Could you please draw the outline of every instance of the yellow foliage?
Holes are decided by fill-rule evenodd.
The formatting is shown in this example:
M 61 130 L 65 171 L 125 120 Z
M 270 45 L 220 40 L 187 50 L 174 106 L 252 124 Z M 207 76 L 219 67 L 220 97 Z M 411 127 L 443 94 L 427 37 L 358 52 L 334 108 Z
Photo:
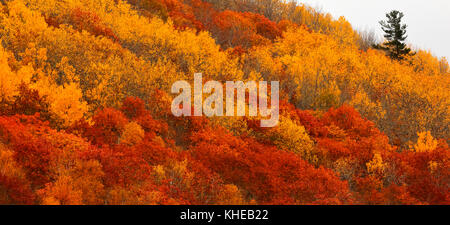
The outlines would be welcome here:
M 159 165 L 156 166 L 155 165 L 152 171 L 152 175 L 154 179 L 155 183 L 160 184 L 162 180 L 166 179 L 166 175 L 164 167 L 165 166 Z
M 388 164 L 384 163 L 382 158 L 380 154 L 379 153 L 375 153 L 373 158 L 370 162 L 366 163 L 367 170 L 369 174 L 381 176 L 383 176 L 385 172 L 387 165 Z
M 439 65 L 441 74 L 446 74 L 450 73 L 450 67 L 446 57 L 442 57 L 440 61 L 439 60 Z
M 314 144 L 313 142 L 307 133 L 304 127 L 296 123 L 289 118 L 285 117 L 281 117 L 279 124 L 275 129 L 270 138 L 277 147 L 283 150 L 293 152 L 300 155 L 303 159 L 307 160 L 312 163 L 317 163 L 317 158 L 314 154 Z
M 75 193 L 78 196 L 75 204 L 101 204 L 104 192 L 104 188 L 102 180 L 104 175 L 101 164 L 95 160 L 83 160 L 78 157 L 79 152 L 85 151 L 90 147 L 89 143 L 78 137 L 73 135 L 52 131 L 37 131 L 42 133 L 42 137 L 54 146 L 54 149 L 51 154 L 50 159 L 50 178 L 53 180 L 61 180 L 66 185 L 70 185 L 70 187 L 64 187 L 67 191 L 71 191 L 66 195 L 71 195 Z M 62 195 L 63 187 L 57 186 L 60 184 L 52 184 L 45 189 L 45 192 L 52 192 L 57 191 L 58 195 Z M 60 201 L 62 197 L 56 196 L 46 193 L 44 199 L 51 196 Z M 61 204 L 67 204 L 69 203 L 64 203 L 65 199 Z
M 41 78 L 40 80 L 31 86 L 31 87 L 36 89 L 41 95 L 46 97 L 50 104 L 49 109 L 56 117 L 53 119 L 61 121 L 62 127 L 67 127 L 71 125 L 75 122 L 82 118 L 88 110 L 88 104 L 83 100 L 83 96 L 81 90 L 76 83 L 70 83 L 64 86 L 59 86 L 54 84 L 50 84 L 47 79 Z
M 12 177 L 21 179 L 25 179 L 26 177 L 25 173 L 21 168 L 16 162 L 14 158 L 14 152 L 10 150 L 2 143 L 0 143 L 0 175 L 3 176 Z
M 141 126 L 135 122 L 134 121 L 129 123 L 125 126 L 125 127 L 123 132 L 120 138 L 120 143 L 132 146 L 133 145 L 140 143 L 141 141 L 144 137 L 145 133 Z
M 385 116 L 386 112 L 383 108 L 380 101 L 378 99 L 376 102 L 372 101 L 364 90 L 360 90 L 353 96 L 351 101 L 348 103 L 352 106 L 368 119 L 372 121 L 378 121 L 382 120 Z
M 18 89 L 19 85 L 23 83 L 27 84 L 30 83 L 33 73 L 33 69 L 30 67 L 22 67 L 19 71 L 15 72 L 11 71 L 8 62 L 9 55 L 0 45 L 0 101 L 8 101 L 12 99 L 12 97 L 18 95 Z
M 0 32 L 3 38 L 2 37 L 3 42 L 7 45 L 10 50 L 16 53 L 20 53 L 24 51 L 28 46 L 31 40 L 43 34 L 43 33 L 47 27 L 47 24 L 44 19 L 39 12 L 33 11 L 28 9 L 22 1 L 18 0 L 8 1 L 5 8 L 5 12 L 0 13 Z
M 219 205 L 241 205 L 245 204 L 245 201 L 238 187 L 232 184 L 227 184 L 229 185 L 224 185 L 217 197 L 218 198 L 217 203 Z
M 353 165 L 356 164 L 355 162 L 350 159 L 346 158 L 340 158 L 333 163 L 333 169 L 339 174 L 342 179 L 349 180 L 353 177 L 355 169 Z
M 416 144 L 413 147 L 414 151 L 417 152 L 429 152 L 435 150 L 438 144 L 438 141 L 431 135 L 430 131 L 426 131 L 428 132 L 420 132 L 416 135 L 418 135 L 418 139 Z
M 338 106 L 344 103 L 352 105 L 365 117 L 375 122 L 379 128 L 398 144 L 404 147 L 408 140 L 414 139 L 414 133 L 423 130 L 432 130 L 434 135 L 438 138 L 448 138 L 448 129 L 450 125 L 450 77 L 439 73 L 439 64 L 437 59 L 427 52 L 421 52 L 408 62 L 402 63 L 393 61 L 377 50 L 359 51 L 356 44 L 343 44 L 331 36 L 312 32 L 302 28 L 291 29 L 284 32 L 283 38 L 279 39 L 272 45 L 257 47 L 244 56 L 242 62 L 243 70 L 246 76 L 251 73 L 260 73 L 265 80 L 280 80 L 280 96 L 284 96 L 299 108 L 304 109 L 325 109 Z
M 81 91 L 75 83 L 70 83 L 65 86 L 59 86 L 52 82 L 48 76 L 39 71 L 36 72 L 31 66 L 23 66 L 16 72 L 12 72 L 8 64 L 8 54 L 0 47 L 0 101 L 11 101 L 13 97 L 18 95 L 18 86 L 23 83 L 38 91 L 40 95 L 46 97 L 46 99 L 50 104 L 49 111 L 54 114 L 57 120 L 61 120 L 62 126 L 68 126 L 83 117 L 88 110 L 87 103 L 82 100 L 82 95 Z M 42 60 L 46 60 L 46 52 L 44 48 L 37 51 L 37 56 Z M 32 79 L 36 73 L 41 77 L 35 82 Z
M 82 192 L 74 187 L 73 180 L 67 176 L 63 176 L 58 178 L 54 183 L 47 184 L 46 187 L 38 191 L 38 195 L 42 198 L 42 204 L 71 205 L 82 205 Z
M 431 160 L 428 164 L 428 167 L 431 173 L 433 174 L 437 171 L 439 167 L 439 163 L 432 161 Z
M 125 1 L 106 0 L 94 1 L 90 0 L 72 1 L 42 0 L 14 0 L 8 1 L 0 15 L 0 34 L 5 50 L 0 50 L 0 99 L 8 101 L 17 93 L 17 85 L 23 82 L 31 84 L 49 103 L 51 112 L 60 125 L 65 127 L 100 107 L 118 107 L 125 96 L 135 96 L 147 101 L 151 99 L 152 90 L 159 89 L 168 92 L 172 83 L 177 80 L 192 81 L 193 73 L 202 72 L 205 80 L 213 79 L 218 81 L 256 79 L 280 80 L 280 96 L 288 100 L 300 109 L 315 109 L 324 110 L 347 103 L 353 106 L 366 118 L 371 120 L 394 141 L 403 147 L 418 131 L 431 130 L 434 137 L 447 139 L 450 125 L 450 78 L 448 74 L 448 63 L 445 58 L 439 60 L 427 51 L 420 51 L 403 63 L 393 61 L 377 50 L 359 51 L 358 36 L 345 18 L 333 19 L 330 15 L 321 13 L 305 5 L 279 5 L 278 11 L 266 16 L 279 19 L 288 19 L 299 24 L 305 24 L 309 28 L 291 26 L 273 43 L 253 48 L 241 57 L 234 57 L 231 51 L 222 51 L 210 34 L 187 29 L 182 31 L 174 29 L 170 19 L 166 22 L 158 18 L 143 17 Z M 108 28 L 115 37 L 90 33 L 89 29 L 79 30 L 64 18 L 58 27 L 48 26 L 45 19 L 50 17 L 69 18 L 76 8 L 96 15 L 99 24 Z M 238 127 L 243 124 L 240 120 L 225 122 L 218 119 L 218 123 L 232 129 L 237 134 L 246 133 Z M 7 66 L 9 58 L 16 58 L 20 65 L 18 69 Z
M 427 75 L 438 75 L 441 73 L 440 68 L 440 64 L 439 60 L 428 51 L 418 50 L 415 55 L 411 57 L 411 63 L 415 71 Z
M 108 192 L 107 199 L 107 203 L 111 205 L 124 205 L 136 203 L 132 200 L 135 200 L 133 194 L 130 190 L 125 190 L 124 188 L 117 186 L 115 187 L 114 187 Z

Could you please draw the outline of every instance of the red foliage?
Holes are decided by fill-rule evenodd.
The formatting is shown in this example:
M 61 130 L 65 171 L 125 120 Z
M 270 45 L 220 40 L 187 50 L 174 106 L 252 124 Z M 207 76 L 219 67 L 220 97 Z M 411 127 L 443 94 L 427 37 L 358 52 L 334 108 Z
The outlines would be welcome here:
M 11 177 L 6 175 L 0 174 L 0 194 L 0 204 L 4 205 L 9 204 L 7 205 L 16 204 L 24 204 L 28 205 L 34 203 L 35 195 L 31 189 L 29 181 L 27 180 L 16 177 Z M 5 194 L 7 196 L 1 196 Z
M 85 30 L 91 33 L 96 36 L 100 36 L 99 35 L 111 38 L 112 40 L 117 41 L 118 39 L 112 30 L 104 25 L 98 16 L 93 12 L 86 11 L 80 8 L 75 8 L 70 16 L 71 22 L 76 29 L 81 30 Z
M 138 98 L 134 97 L 127 97 L 124 101 L 122 105 L 121 110 L 128 118 L 129 119 L 134 119 L 138 117 L 143 116 L 143 115 L 148 112 L 146 110 L 144 101 Z
M 38 113 L 41 119 L 46 120 L 50 120 L 50 113 L 48 108 L 49 106 L 45 99 L 39 95 L 38 91 L 29 88 L 26 84 L 22 83 L 18 88 L 19 94 L 13 97 L 13 102 L 4 102 L 0 104 L 0 115 L 8 115 L 10 116 L 18 114 L 29 115 L 34 115 Z
M 418 152 L 406 151 L 389 155 L 388 159 L 395 169 L 392 175 L 398 179 L 403 178 L 401 181 L 405 183 L 407 189 L 411 196 L 423 202 L 431 204 L 450 204 L 450 188 L 448 184 L 450 183 L 450 167 L 448 162 L 450 158 L 450 149 L 445 142 L 440 142 L 439 146 L 434 150 L 429 152 Z M 436 167 L 432 169 L 430 165 L 431 162 L 435 163 Z
M 117 185 L 121 185 L 125 187 L 135 183 L 144 181 L 149 178 L 151 170 L 151 166 L 142 158 L 140 154 L 129 147 L 124 145 L 120 145 L 113 148 L 108 147 L 100 149 L 99 155 L 96 159 L 100 161 L 106 176 L 105 184 L 109 186 Z
M 125 126 L 129 122 L 125 116 L 122 112 L 111 108 L 107 108 L 96 112 L 92 119 L 94 124 L 91 128 L 86 131 L 85 136 L 93 143 L 100 146 L 104 144 L 113 145 L 118 143 L 118 139 L 120 136 Z
M 197 19 L 196 16 L 195 12 L 191 6 L 184 4 L 181 2 L 177 0 L 161 0 L 162 2 L 166 7 L 168 11 L 168 13 L 170 17 L 173 21 L 174 22 L 175 28 L 180 29 L 182 30 L 187 28 L 191 28 L 195 29 L 199 31 L 204 29 L 205 28 L 204 24 Z
M 227 182 L 233 183 L 247 192 L 248 197 L 254 199 L 263 204 L 292 204 L 296 203 L 305 204 L 312 204 L 321 202 L 336 203 L 347 203 L 351 202 L 350 195 L 346 182 L 340 181 L 332 171 L 327 169 L 321 168 L 317 169 L 300 159 L 297 155 L 277 150 L 276 148 L 262 145 L 252 139 L 247 138 L 243 139 L 233 136 L 222 129 L 216 129 L 214 130 L 207 129 L 194 133 L 191 138 L 192 142 L 191 153 L 194 158 L 199 161 L 208 168 L 217 173 Z
M 121 111 L 126 115 L 128 119 L 136 121 L 145 131 L 149 133 L 161 135 L 166 135 L 168 131 L 168 125 L 163 122 L 154 120 L 154 119 L 150 114 L 150 112 L 146 109 L 144 101 L 138 98 L 134 97 L 127 97 L 122 104 Z
M 257 135 L 274 130 L 259 127 L 259 122 L 245 117 L 251 136 L 235 136 L 225 128 L 213 126 L 206 117 L 174 118 L 167 107 L 170 99 L 164 92 L 155 91 L 148 110 L 144 101 L 130 96 L 125 99 L 120 110 L 109 108 L 99 110 L 93 115 L 91 124 L 84 120 L 79 121 L 65 131 L 53 131 L 47 118 L 48 108 L 44 100 L 37 92 L 22 85 L 13 101 L 4 103 L 1 108 L 0 125 L 0 144 L 3 162 L 14 161 L 0 171 L 0 204 L 28 204 L 39 203 L 36 194 L 55 182 L 54 164 L 63 161 L 75 166 L 80 160 L 92 162 L 96 169 L 92 171 L 98 190 L 122 190 L 137 201 L 145 196 L 160 204 L 216 204 L 225 184 L 235 184 L 235 197 L 247 203 L 254 201 L 262 204 L 450 204 L 449 170 L 450 148 L 442 139 L 435 148 L 421 153 L 411 150 L 399 151 L 389 144 L 387 137 L 377 129 L 373 123 L 365 119 L 351 107 L 345 105 L 336 109 L 332 108 L 325 112 L 303 111 L 284 101 L 280 105 L 280 114 L 303 126 L 315 143 L 311 154 L 318 160 L 312 165 L 302 159 L 301 155 L 277 149 L 270 140 L 259 140 Z M 136 130 L 137 141 L 119 143 L 120 138 L 131 134 L 123 131 L 129 122 Z M 70 144 L 80 144 L 80 149 L 73 154 L 64 151 Z M 90 143 L 74 136 L 85 137 Z M 120 198 L 121 191 L 112 193 Z M 373 165 L 380 169 L 373 173 Z M 17 166 L 17 171 L 10 169 Z
M 246 12 L 245 15 L 246 17 L 251 19 L 254 24 L 255 25 L 257 34 L 262 36 L 272 41 L 281 36 L 282 33 L 277 24 L 262 15 L 253 13 Z
M 324 125 L 329 125 L 333 124 L 343 129 L 351 135 L 363 137 L 369 137 L 374 135 L 378 135 L 380 133 L 375 127 L 374 123 L 362 118 L 358 112 L 353 108 L 347 105 L 344 105 L 337 109 L 332 108 L 328 110 L 328 112 L 324 114 L 322 120 L 326 124 Z
M 291 21 L 287 20 L 282 20 L 278 22 L 278 27 L 280 30 L 280 31 L 284 32 L 288 30 L 290 28 L 298 28 L 299 26 Z
M 263 44 L 272 41 L 281 36 L 281 32 L 276 23 L 273 22 L 261 15 L 247 12 L 245 13 L 241 13 L 230 11 L 224 11 L 215 15 L 213 19 L 213 23 L 209 29 L 217 40 L 220 45 L 224 48 L 241 46 L 240 47 L 247 49 L 255 45 Z
M 168 18 L 168 14 L 166 5 L 164 4 L 163 0 L 127 0 L 128 3 L 134 6 L 144 15 L 148 17 L 158 16 L 165 20 Z
M 52 16 L 51 16 L 45 16 L 45 20 L 48 25 L 56 28 L 60 28 L 58 27 L 63 23 L 59 20 L 60 19 Z
M 311 136 L 316 137 L 324 137 L 328 136 L 328 131 L 325 126 L 325 125 L 320 119 L 312 115 L 312 112 L 297 109 L 291 104 L 285 101 L 280 101 L 280 113 L 287 116 L 292 118 L 297 121 L 299 121 L 301 125 L 303 125 Z
M 51 145 L 34 134 L 37 131 L 44 132 L 48 127 L 48 123 L 44 123 L 39 120 L 37 116 L 14 116 L 12 117 L 0 117 L 0 140 L 11 147 L 14 152 L 14 158 L 25 170 L 33 185 L 38 186 L 42 185 L 48 182 L 49 160 L 49 155 L 52 150 Z

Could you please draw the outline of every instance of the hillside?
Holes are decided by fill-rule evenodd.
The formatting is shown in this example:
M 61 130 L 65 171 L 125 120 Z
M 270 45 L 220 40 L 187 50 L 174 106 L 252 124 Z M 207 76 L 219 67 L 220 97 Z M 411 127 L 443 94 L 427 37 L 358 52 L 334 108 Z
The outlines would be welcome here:
M 450 73 L 446 58 L 438 59 L 426 50 L 419 50 L 416 54 L 401 62 L 390 59 L 384 52 L 373 49 L 371 39 L 356 30 L 342 17 L 337 20 L 308 6 L 276 0 L 127 0 L 14 0 L 0 2 L 0 204 L 450 204 Z M 193 82 L 194 73 L 203 73 L 203 80 L 230 81 L 280 81 L 280 118 L 278 126 L 271 128 L 260 128 L 259 117 L 174 117 L 171 112 L 171 85 L 178 80 Z

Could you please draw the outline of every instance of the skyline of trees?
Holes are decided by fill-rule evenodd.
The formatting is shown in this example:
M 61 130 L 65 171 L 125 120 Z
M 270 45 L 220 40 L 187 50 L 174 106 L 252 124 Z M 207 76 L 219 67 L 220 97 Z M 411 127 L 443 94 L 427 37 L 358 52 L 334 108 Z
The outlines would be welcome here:
M 13 0 L 1 2 L 0 18 L 0 204 L 450 204 L 449 178 L 450 102 L 450 78 L 446 59 L 439 59 L 423 49 L 401 61 L 393 60 L 383 52 L 366 46 L 372 39 L 359 34 L 344 17 L 337 19 L 303 5 L 286 4 L 278 0 L 245 1 L 157 0 L 79 0 Z M 203 79 L 221 81 L 280 80 L 280 124 L 273 128 L 260 128 L 258 117 L 201 117 L 177 118 L 172 115 L 170 87 L 177 79 L 192 82 L 194 73 L 203 73 Z

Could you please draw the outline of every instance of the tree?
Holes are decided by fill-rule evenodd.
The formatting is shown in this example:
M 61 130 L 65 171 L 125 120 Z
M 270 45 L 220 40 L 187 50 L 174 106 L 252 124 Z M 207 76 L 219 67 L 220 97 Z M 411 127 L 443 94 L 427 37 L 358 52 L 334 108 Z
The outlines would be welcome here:
M 449 67 L 449 65 L 446 57 L 442 57 L 440 61 L 439 60 L 440 70 L 441 74 L 445 74 L 450 72 Z
M 129 0 L 125 1 L 109 0 L 57 1 L 15 0 L 2 2 L 0 16 L 0 204 L 187 204 L 192 205 L 233 204 L 450 204 L 450 152 L 449 148 L 450 112 L 450 86 L 449 65 L 445 58 L 439 59 L 430 52 L 417 49 L 413 56 L 401 55 L 405 61 L 392 60 L 389 55 L 371 48 L 378 40 L 369 32 L 357 33 L 343 16 L 338 19 L 306 5 L 282 0 Z M 280 96 L 280 123 L 276 128 L 260 128 L 260 117 L 176 117 L 172 115 L 170 87 L 177 79 L 192 82 L 192 73 L 204 73 L 204 79 L 221 81 L 278 80 L 282 86 Z M 394 54 L 398 43 L 405 44 L 405 26 L 400 23 L 402 16 L 399 12 L 383 23 L 389 39 L 382 47 Z
M 407 24 L 401 24 L 401 21 L 404 16 L 404 13 L 394 10 L 387 14 L 386 13 L 387 21 L 381 21 L 379 22 L 382 27 L 382 29 L 385 33 L 384 37 L 386 38 L 386 42 L 381 45 L 374 46 L 377 48 L 387 51 L 392 59 L 399 60 L 403 60 L 405 56 L 411 54 L 411 49 L 407 47 L 405 41 L 407 38 L 406 32 Z
M 358 44 L 360 48 L 361 49 L 365 51 L 366 51 L 371 47 L 376 44 L 377 40 L 377 38 L 376 34 L 374 30 L 369 30 L 365 29 L 367 30 L 359 30 L 358 33 L 359 37 L 358 40 Z

